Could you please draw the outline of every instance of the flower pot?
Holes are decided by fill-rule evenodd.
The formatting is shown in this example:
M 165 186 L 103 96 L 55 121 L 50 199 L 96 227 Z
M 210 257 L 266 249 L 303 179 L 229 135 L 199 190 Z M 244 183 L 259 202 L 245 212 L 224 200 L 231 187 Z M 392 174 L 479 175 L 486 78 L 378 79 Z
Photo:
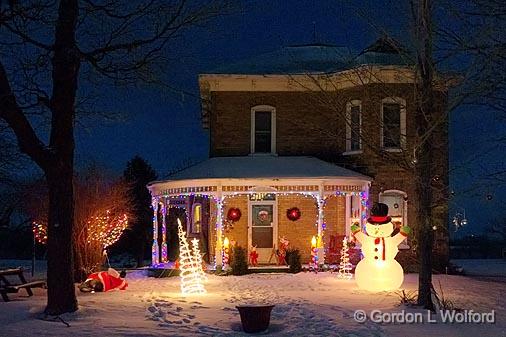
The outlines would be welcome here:
M 249 333 L 253 333 L 260 332 L 265 330 L 269 327 L 270 321 L 270 317 L 272 309 L 275 305 L 241 305 L 236 307 L 240 313 L 241 321 L 244 332 Z

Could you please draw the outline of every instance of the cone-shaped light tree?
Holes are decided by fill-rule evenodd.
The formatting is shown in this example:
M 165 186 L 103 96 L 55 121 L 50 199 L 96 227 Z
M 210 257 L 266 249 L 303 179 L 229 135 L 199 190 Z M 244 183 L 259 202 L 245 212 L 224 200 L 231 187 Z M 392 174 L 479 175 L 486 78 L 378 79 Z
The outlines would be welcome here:
M 352 270 L 352 264 L 350 263 L 348 250 L 349 252 L 348 240 L 346 236 L 343 239 L 343 245 L 342 245 L 340 261 L 338 273 L 338 278 L 345 279 L 351 279 L 352 277 L 351 268 Z
M 179 260 L 180 266 L 181 288 L 182 295 L 197 294 L 202 294 L 206 292 L 203 283 L 203 273 L 198 270 L 202 268 L 202 263 L 200 263 L 200 268 L 197 264 L 196 258 L 190 249 L 186 236 L 186 234 L 183 230 L 180 219 L 177 219 L 178 225 L 179 247 Z M 195 245 L 193 250 L 195 253 Z M 201 256 L 199 261 L 202 261 Z M 196 247 L 198 253 L 198 246 L 197 248 Z

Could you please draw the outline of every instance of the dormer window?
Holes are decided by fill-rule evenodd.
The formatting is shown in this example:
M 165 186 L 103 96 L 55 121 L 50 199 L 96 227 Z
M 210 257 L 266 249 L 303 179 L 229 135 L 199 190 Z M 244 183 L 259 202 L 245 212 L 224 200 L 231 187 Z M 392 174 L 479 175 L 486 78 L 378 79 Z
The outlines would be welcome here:
M 254 107 L 251 110 L 251 154 L 276 154 L 276 130 L 275 107 L 263 105 Z
M 353 100 L 348 102 L 346 108 L 346 154 L 360 153 L 362 148 L 361 145 L 361 125 L 362 121 L 361 112 L 362 109 L 360 100 Z
M 406 102 L 404 99 L 396 97 L 389 97 L 382 100 L 381 109 L 381 147 L 387 151 L 402 151 L 406 145 Z

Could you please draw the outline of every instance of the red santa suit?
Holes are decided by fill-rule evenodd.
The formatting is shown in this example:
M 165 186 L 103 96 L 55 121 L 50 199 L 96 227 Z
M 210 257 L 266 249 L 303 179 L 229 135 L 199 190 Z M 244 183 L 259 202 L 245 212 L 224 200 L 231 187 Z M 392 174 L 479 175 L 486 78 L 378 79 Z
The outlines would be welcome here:
M 124 290 L 127 288 L 128 284 L 125 280 L 119 277 L 119 273 L 111 267 L 108 271 L 104 271 L 90 274 L 85 282 L 91 280 L 97 280 L 102 283 L 104 287 L 103 292 L 115 289 Z

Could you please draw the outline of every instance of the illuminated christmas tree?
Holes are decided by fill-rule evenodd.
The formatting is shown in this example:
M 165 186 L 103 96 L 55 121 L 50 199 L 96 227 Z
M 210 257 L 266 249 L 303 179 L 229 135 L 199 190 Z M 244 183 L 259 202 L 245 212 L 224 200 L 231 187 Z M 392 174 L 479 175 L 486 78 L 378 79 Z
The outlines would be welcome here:
M 197 264 L 196 258 L 190 249 L 186 236 L 186 234 L 183 230 L 181 222 L 178 218 L 177 220 L 178 224 L 179 248 L 179 261 L 180 267 L 181 287 L 181 291 L 184 295 L 189 294 L 202 294 L 206 292 L 203 283 L 203 272 L 198 271 L 202 268 L 202 263 L 200 263 L 200 268 Z M 201 256 L 199 261 L 202 261 Z
M 207 277 L 205 274 L 203 267 L 203 262 L 199 247 L 199 240 L 195 238 L 192 241 L 192 251 L 194 259 L 195 265 L 199 274 L 200 275 L 201 275 L 203 281 L 207 281 Z
M 345 279 L 351 279 L 352 275 L 351 271 L 353 267 L 351 263 L 350 264 L 348 249 L 349 251 L 348 241 L 346 235 L 343 239 L 343 243 L 341 251 L 341 255 L 338 273 L 338 278 Z

